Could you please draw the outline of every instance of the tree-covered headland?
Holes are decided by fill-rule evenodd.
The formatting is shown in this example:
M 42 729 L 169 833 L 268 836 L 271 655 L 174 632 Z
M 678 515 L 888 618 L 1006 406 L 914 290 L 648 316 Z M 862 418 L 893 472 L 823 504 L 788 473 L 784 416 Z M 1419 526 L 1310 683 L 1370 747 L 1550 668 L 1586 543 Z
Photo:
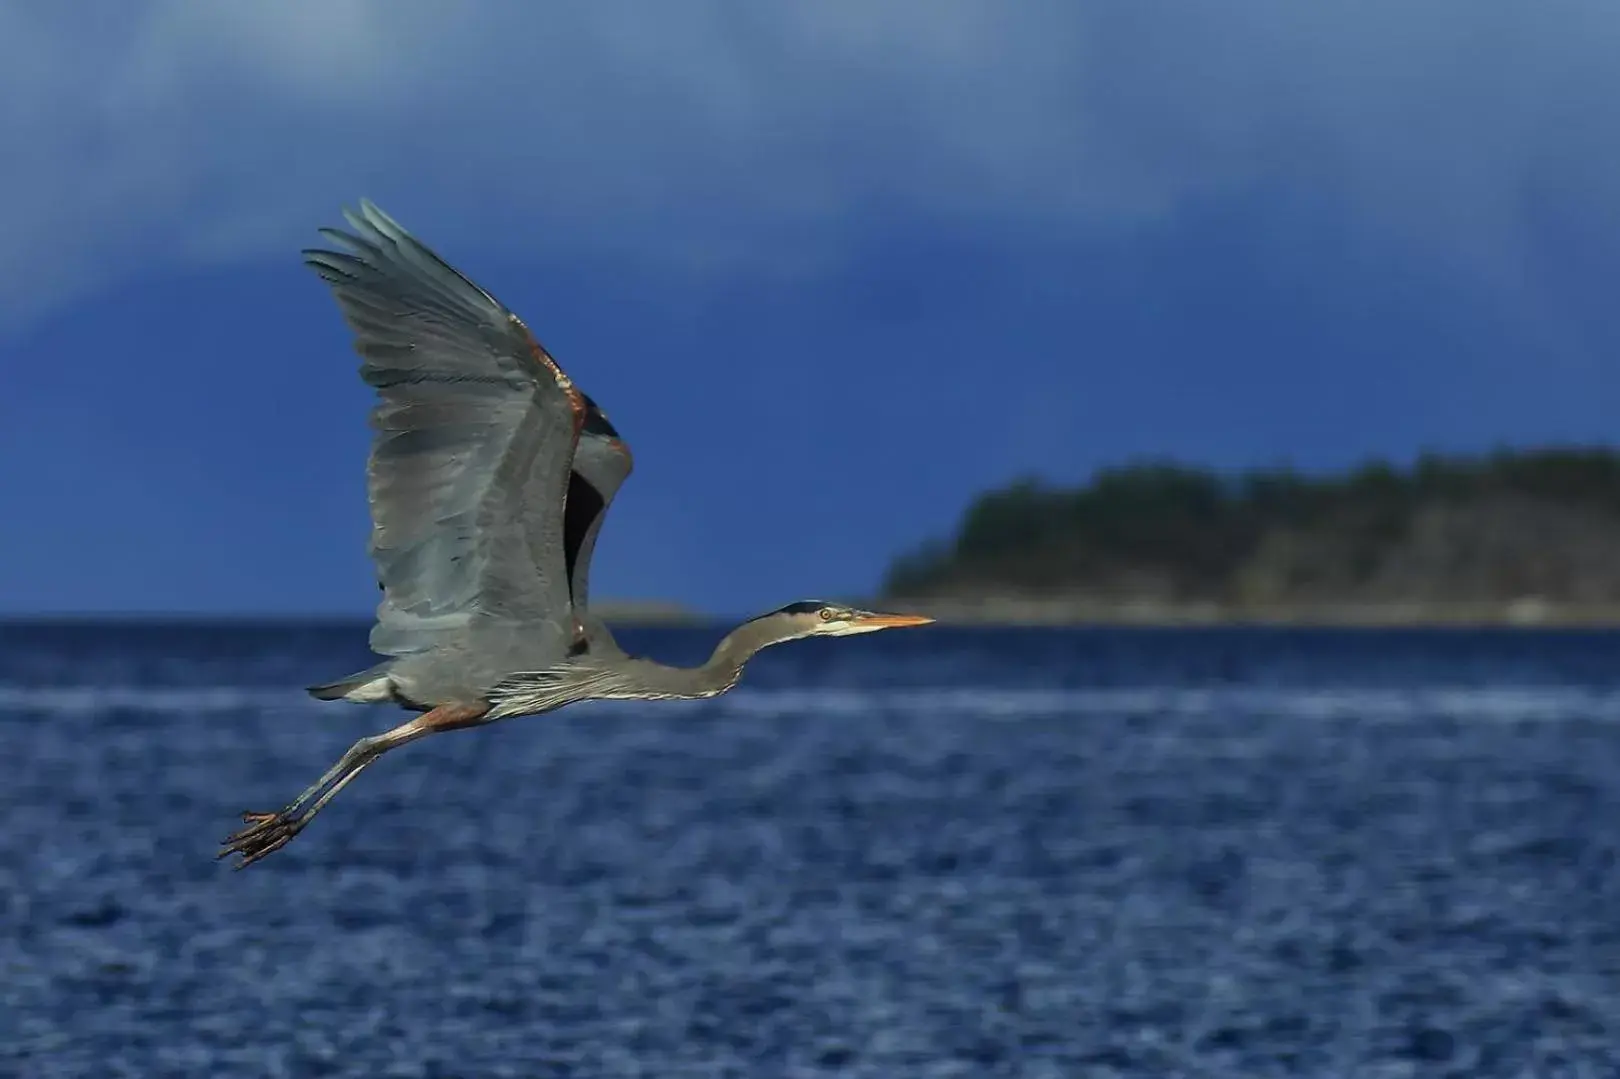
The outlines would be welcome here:
M 1227 475 L 1174 463 L 1140 462 L 1103 470 L 1082 486 L 1061 488 L 1028 478 L 980 496 L 966 511 L 954 536 L 898 558 L 885 581 L 885 595 L 923 600 L 1012 600 L 1100 609 L 1113 605 L 1197 606 L 1226 613 L 1308 612 L 1341 609 L 1485 613 L 1507 604 L 1522 612 L 1548 607 L 1620 611 L 1620 452 L 1604 448 L 1558 448 L 1494 453 L 1476 457 L 1426 455 L 1404 468 L 1378 461 L 1338 474 L 1306 474 L 1283 468 Z

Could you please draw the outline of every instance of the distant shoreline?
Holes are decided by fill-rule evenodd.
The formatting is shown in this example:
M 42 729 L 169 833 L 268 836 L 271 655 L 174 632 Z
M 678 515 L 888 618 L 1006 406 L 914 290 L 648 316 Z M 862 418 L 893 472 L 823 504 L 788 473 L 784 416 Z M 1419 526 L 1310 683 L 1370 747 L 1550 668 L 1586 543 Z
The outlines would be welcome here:
M 1064 487 L 1025 478 L 983 493 L 964 510 L 953 535 L 932 539 L 893 561 L 880 593 L 925 598 L 952 622 L 1051 624 L 1418 626 L 1620 626 L 1620 448 L 1575 445 L 1460 455 L 1425 454 L 1402 466 L 1376 460 L 1323 474 L 1266 468 L 1231 473 L 1152 458 L 1098 470 L 1083 484 Z
M 1620 604 L 1569 604 L 1530 599 L 1462 603 L 1384 602 L 1250 605 L 1136 600 L 1045 599 L 1024 597 L 887 597 L 844 601 L 870 609 L 926 614 L 946 626 L 1174 628 L 1219 627 L 1366 628 L 1409 628 L 1620 629 Z M 253 612 L 224 613 L 137 611 L 133 612 L 14 612 L 0 614 L 0 627 L 19 628 L 59 626 L 274 626 L 305 627 L 316 625 L 370 627 L 372 614 Z M 728 630 L 747 615 L 705 613 L 668 602 L 602 601 L 591 609 L 614 629 L 667 628 L 710 628 Z
M 1267 604 L 1180 603 L 1149 601 L 1048 600 L 1004 598 L 896 598 L 879 601 L 877 606 L 929 615 L 943 624 L 1023 626 L 1138 626 L 1142 627 L 1253 626 L 1400 628 L 1407 627 L 1620 628 L 1620 604 L 1568 604 L 1525 598 L 1509 601 L 1481 601 L 1464 603 L 1386 602 Z
M 346 613 L 328 611 L 294 612 L 228 612 L 135 610 L 131 611 L 26 611 L 0 612 L 0 625 L 13 627 L 95 625 L 128 625 L 221 626 L 244 625 L 269 626 L 279 625 L 300 626 L 371 626 L 375 614 L 369 610 Z M 717 617 L 696 612 L 674 603 L 654 601 L 601 602 L 591 605 L 591 610 L 609 624 L 635 626 L 700 625 L 720 621 Z
M 1047 599 L 1005 596 L 1001 597 L 943 597 L 856 599 L 847 602 L 873 609 L 925 614 L 946 625 L 1081 627 L 1086 625 L 1128 627 L 1262 626 L 1399 628 L 1410 627 L 1620 628 L 1620 604 L 1574 604 L 1551 602 L 1534 597 L 1461 603 L 1408 601 L 1275 604 L 1236 604 L 1135 600 Z M 728 625 L 740 618 L 696 612 L 674 603 L 605 601 L 592 609 L 612 626 L 642 627 Z

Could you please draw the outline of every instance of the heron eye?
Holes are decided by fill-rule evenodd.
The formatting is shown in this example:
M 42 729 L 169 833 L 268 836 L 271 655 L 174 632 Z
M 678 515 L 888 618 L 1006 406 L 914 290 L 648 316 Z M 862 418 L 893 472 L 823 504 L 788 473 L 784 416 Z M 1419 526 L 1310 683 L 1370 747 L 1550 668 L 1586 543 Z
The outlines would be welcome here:
M 828 608 L 822 608 L 819 612 L 819 616 L 822 621 L 829 621 L 833 619 L 834 613 L 832 609 Z

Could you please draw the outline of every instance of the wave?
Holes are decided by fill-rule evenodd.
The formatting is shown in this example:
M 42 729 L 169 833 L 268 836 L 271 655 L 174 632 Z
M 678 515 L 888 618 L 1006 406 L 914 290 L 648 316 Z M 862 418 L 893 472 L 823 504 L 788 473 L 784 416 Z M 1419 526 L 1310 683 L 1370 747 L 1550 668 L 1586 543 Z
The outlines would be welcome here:
M 112 712 L 130 712 L 176 714 L 203 714 L 278 711 L 303 708 L 320 704 L 299 690 L 274 687 L 193 686 L 185 687 L 95 686 L 26 687 L 0 684 L 0 713 L 19 712 L 59 715 L 89 715 Z
M 739 689 L 710 701 L 664 702 L 646 706 L 661 711 L 684 708 L 763 718 L 803 715 L 860 716 L 883 712 L 993 719 L 1053 717 L 1114 718 L 1137 716 L 1199 717 L 1242 713 L 1322 721 L 1339 719 L 1395 722 L 1406 720 L 1506 721 L 1582 719 L 1620 720 L 1620 690 L 1541 685 L 1431 686 L 1403 687 L 1215 687 L 1157 686 L 1056 689 L 992 687 L 829 689 Z M 92 715 L 131 712 L 174 715 L 319 712 L 330 715 L 336 706 L 358 711 L 369 706 L 338 706 L 313 700 L 299 689 L 284 687 L 210 686 L 178 687 L 106 686 L 31 687 L 0 684 L 0 714 Z M 569 710 L 627 707 L 619 702 L 590 702 Z
M 723 709 L 760 715 L 805 714 L 869 714 L 875 709 L 994 718 L 1024 718 L 1042 716 L 1113 717 L 1140 715 L 1198 717 L 1239 713 L 1276 715 L 1304 720 L 1358 719 L 1395 721 L 1420 718 L 1515 721 L 1534 719 L 1604 718 L 1620 720 L 1620 691 L 1544 686 L 1370 688 L 1366 687 L 1319 688 L 1311 687 L 1202 688 L 1174 686 L 1147 686 L 1111 689 L 956 688 L 855 691 L 784 690 L 770 691 L 737 691 L 719 703 Z

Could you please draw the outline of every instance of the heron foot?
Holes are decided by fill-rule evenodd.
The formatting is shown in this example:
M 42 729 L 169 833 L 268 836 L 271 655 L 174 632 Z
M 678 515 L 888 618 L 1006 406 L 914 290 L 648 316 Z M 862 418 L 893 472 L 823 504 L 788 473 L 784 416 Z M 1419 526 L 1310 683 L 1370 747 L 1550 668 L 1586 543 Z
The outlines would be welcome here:
M 248 827 L 228 836 L 217 858 L 223 858 L 235 852 L 243 857 L 233 867 L 239 870 L 263 858 L 284 846 L 303 830 L 309 818 L 293 806 L 274 813 L 248 811 L 241 814 Z

